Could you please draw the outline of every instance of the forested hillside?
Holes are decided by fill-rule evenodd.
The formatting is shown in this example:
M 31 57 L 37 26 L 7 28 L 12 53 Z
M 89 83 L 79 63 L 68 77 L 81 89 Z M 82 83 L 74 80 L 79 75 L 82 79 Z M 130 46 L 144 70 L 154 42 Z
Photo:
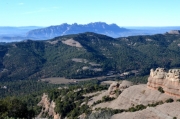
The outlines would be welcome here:
M 179 61 L 180 57 L 179 50 L 180 52 L 180 35 L 168 34 L 160 34 L 149 36 L 138 36 L 119 38 L 116 39 L 103 35 L 88 32 L 86 33 L 57 37 L 49 40 L 43 41 L 36 41 L 28 40 L 21 42 L 5 44 L 0 44 L 0 80 L 3 81 L 11 80 L 38 79 L 48 77 L 55 77 L 78 78 L 83 78 L 97 76 L 107 75 L 111 71 L 117 73 L 121 73 L 130 71 L 134 70 L 139 72 L 139 75 L 144 75 L 148 73 L 150 68 L 162 67 L 167 68 L 179 67 L 180 65 Z

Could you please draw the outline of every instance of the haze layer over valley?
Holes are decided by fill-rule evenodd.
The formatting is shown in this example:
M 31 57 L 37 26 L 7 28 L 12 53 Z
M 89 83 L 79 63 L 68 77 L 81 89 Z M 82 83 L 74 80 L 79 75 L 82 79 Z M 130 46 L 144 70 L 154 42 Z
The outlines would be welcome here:
M 21 41 L 29 39 L 34 40 L 43 40 L 52 39 L 52 38 L 65 35 L 82 33 L 87 32 L 92 32 L 105 35 L 116 38 L 119 37 L 123 37 L 139 35 L 145 35 L 162 34 L 168 32 L 166 31 L 175 30 L 179 30 L 180 28 L 180 27 L 176 26 L 178 27 L 121 27 L 116 24 L 108 24 L 104 22 L 93 22 L 95 23 L 81 24 L 76 24 L 78 23 L 71 24 L 63 23 L 63 24 L 46 27 L 33 26 L 21 27 L 0 27 L 0 42 L 14 42 Z

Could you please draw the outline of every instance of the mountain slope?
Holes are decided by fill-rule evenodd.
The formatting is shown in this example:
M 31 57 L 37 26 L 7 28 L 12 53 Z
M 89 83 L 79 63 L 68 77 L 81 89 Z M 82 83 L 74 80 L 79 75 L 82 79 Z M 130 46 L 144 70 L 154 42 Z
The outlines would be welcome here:
M 180 53 L 179 55 L 180 47 L 179 48 L 180 40 L 180 35 L 175 35 L 167 34 L 163 35 L 143 36 L 138 36 L 122 38 L 115 39 L 107 36 L 94 33 L 90 32 L 78 34 L 56 37 L 50 40 L 42 41 L 35 41 L 27 40 L 22 42 L 5 44 L 6 45 L 0 45 L 0 79 L 3 80 L 30 79 L 38 79 L 48 77 L 55 77 L 78 78 L 82 78 L 98 76 L 106 75 L 110 72 L 114 72 L 115 74 L 134 71 L 139 72 L 139 74 L 143 75 L 148 73 L 150 68 L 163 67 L 168 68 L 175 67 L 179 67 Z
M 175 35 L 167 34 L 161 35 L 163 34 L 156 34 L 158 35 L 146 36 L 136 36 L 124 38 L 120 38 L 118 39 L 124 42 L 122 43 L 125 43 L 132 48 L 139 51 L 147 56 L 153 58 L 151 59 L 155 61 L 155 64 L 158 64 L 162 66 L 163 67 L 168 67 L 166 68 L 175 67 L 179 67 L 179 64 L 176 63 L 180 60 L 179 54 L 180 46 L 179 48 L 180 35 Z

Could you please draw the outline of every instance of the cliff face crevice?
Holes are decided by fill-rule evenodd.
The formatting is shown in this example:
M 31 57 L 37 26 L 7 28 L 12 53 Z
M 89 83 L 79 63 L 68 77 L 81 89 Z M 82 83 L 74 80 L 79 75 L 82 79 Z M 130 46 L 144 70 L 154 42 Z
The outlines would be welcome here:
M 171 69 L 167 72 L 163 69 L 165 68 L 158 68 L 154 71 L 155 70 L 151 69 L 150 75 L 148 79 L 147 87 L 155 89 L 159 89 L 157 88 L 162 87 L 164 91 L 165 95 L 166 94 L 180 98 L 180 69 Z

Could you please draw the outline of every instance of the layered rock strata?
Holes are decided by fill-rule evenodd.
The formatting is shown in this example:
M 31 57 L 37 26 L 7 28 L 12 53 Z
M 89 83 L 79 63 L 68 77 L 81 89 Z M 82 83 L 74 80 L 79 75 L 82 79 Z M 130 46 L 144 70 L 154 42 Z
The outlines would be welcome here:
M 165 69 L 163 68 L 158 68 L 155 70 L 151 69 L 149 78 L 148 79 L 147 87 L 155 89 L 158 89 L 159 87 L 163 87 L 162 88 L 166 94 L 167 94 L 180 98 L 180 69 L 170 69 L 169 71 L 165 71 Z

